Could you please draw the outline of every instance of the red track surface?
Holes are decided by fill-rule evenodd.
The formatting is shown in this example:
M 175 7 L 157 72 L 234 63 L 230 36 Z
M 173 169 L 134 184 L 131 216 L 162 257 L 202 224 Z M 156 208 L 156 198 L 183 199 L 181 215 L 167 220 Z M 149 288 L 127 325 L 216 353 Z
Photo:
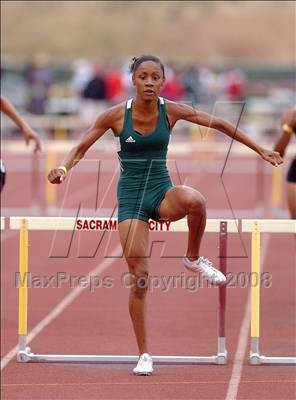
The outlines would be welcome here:
M 131 370 L 133 366 L 102 366 L 86 364 L 29 364 L 19 363 L 13 358 L 2 372 L 2 399 L 175 399 L 230 399 L 227 395 L 231 378 L 238 370 L 240 363 L 239 356 L 235 358 L 241 334 L 249 288 L 229 287 L 227 291 L 227 312 L 226 331 L 229 360 L 227 366 L 155 366 L 155 374 L 151 377 L 133 377 Z M 127 269 L 123 258 L 117 258 L 102 274 L 101 278 L 109 276 L 114 283 L 114 288 L 97 288 L 92 292 L 87 288 L 55 319 L 29 343 L 35 353 L 64 354 L 136 354 L 137 350 L 128 312 L 128 290 L 121 285 L 121 276 Z M 148 328 L 151 354 L 168 355 L 211 355 L 216 353 L 217 339 L 217 304 L 218 290 L 214 288 L 202 288 L 195 291 L 185 290 L 179 281 L 175 288 L 165 291 L 160 288 L 149 291 L 148 300 Z M 272 288 L 262 290 L 262 307 L 261 350 L 263 355 L 295 356 L 295 270 L 294 265 L 295 255 L 294 240 L 292 234 L 264 236 L 262 248 L 266 248 L 264 270 L 272 273 Z M 259 400 L 264 399 L 291 400 L 295 398 L 295 369 L 290 366 L 249 366 L 247 360 L 249 345 L 243 357 L 241 377 L 239 373 L 237 399 Z M 78 238 L 74 238 L 69 258 L 48 258 L 54 232 L 31 232 L 30 237 L 29 270 L 35 275 L 46 276 L 65 271 L 73 276 L 85 275 L 103 261 L 107 240 L 100 248 L 95 258 L 77 258 Z M 17 290 L 15 286 L 15 274 L 18 269 L 18 234 L 7 230 L 2 236 L 2 264 L 1 275 L 2 301 L 1 336 L 2 340 L 1 357 L 5 355 L 17 344 Z M 182 180 L 188 175 L 187 184 L 196 187 L 206 196 L 209 208 L 227 209 L 228 205 L 219 178 L 219 172 L 207 172 L 207 165 L 205 161 L 200 163 L 202 172 L 183 173 L 179 166 Z M 71 290 L 67 283 L 60 288 L 33 288 L 29 290 L 29 331 L 38 324 Z M 231 164 L 225 174 L 225 180 L 233 206 L 238 209 L 256 208 L 256 178 L 251 174 L 232 174 Z M 30 203 L 30 175 L 24 169 L 23 173 L 10 171 L 2 199 L 2 207 L 28 207 Z M 94 207 L 94 195 L 97 191 L 91 186 L 97 175 L 76 172 L 66 199 L 66 207 L 76 207 L 81 199 L 85 207 Z M 184 270 L 179 258 L 161 258 L 161 244 L 154 244 L 151 262 L 151 276 L 161 276 L 178 275 L 188 279 L 192 275 Z M 186 233 L 151 233 L 151 240 L 166 240 L 165 256 L 182 256 L 186 243 Z M 202 247 L 203 253 L 218 264 L 218 234 L 206 234 Z M 98 233 L 84 233 L 80 244 L 82 255 L 91 254 L 97 244 Z M 229 258 L 228 271 L 249 273 L 250 269 L 250 258 Z M 54 249 L 54 254 L 65 254 L 70 233 L 59 233 Z M 101 199 L 113 174 L 113 163 L 105 169 L 100 182 L 99 199 Z M 244 255 L 238 236 L 229 237 L 229 256 Z M 113 208 L 115 196 L 115 182 L 103 203 L 102 208 Z M 119 244 L 117 233 L 111 233 L 108 253 L 112 252 Z M 66 185 L 59 187 L 59 205 L 63 201 Z M 243 238 L 250 256 L 250 237 L 246 235 Z M 8 172 L 10 165 L 15 165 L 15 160 L 6 157 Z M 29 165 L 29 161 L 19 157 L 17 161 Z M 173 172 L 173 180 L 178 183 L 176 176 Z

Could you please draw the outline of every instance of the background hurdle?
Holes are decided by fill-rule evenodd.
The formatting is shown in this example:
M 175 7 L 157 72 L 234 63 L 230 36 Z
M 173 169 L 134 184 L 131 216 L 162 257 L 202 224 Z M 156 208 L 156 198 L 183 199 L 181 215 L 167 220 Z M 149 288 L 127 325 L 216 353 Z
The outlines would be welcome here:
M 58 165 L 57 160 L 57 155 L 56 151 L 48 150 L 46 154 L 45 176 L 46 185 L 45 190 L 46 202 L 47 210 L 50 214 L 51 213 L 55 212 L 56 208 L 57 196 L 57 190 L 56 185 L 52 185 L 47 179 L 47 175 L 49 171 L 56 167 Z
M 53 218 L 47 217 L 43 218 L 33 217 L 24 218 L 18 217 L 10 217 L 10 229 L 15 229 L 20 230 L 20 263 L 19 263 L 21 282 L 19 289 L 19 351 L 17 357 L 18 361 L 23 362 L 35 361 L 36 362 L 75 362 L 128 363 L 138 361 L 138 356 L 134 355 L 68 355 L 34 354 L 27 345 L 27 307 L 28 291 L 26 275 L 28 271 L 28 234 L 29 230 L 77 230 L 76 223 L 76 218 Z M 153 356 L 154 363 L 179 364 L 227 364 L 227 358 L 225 327 L 226 297 L 226 287 L 219 287 L 218 335 L 217 354 L 210 356 Z M 238 233 L 238 221 L 234 220 L 223 221 L 217 220 L 207 220 L 206 232 L 212 232 L 219 233 L 220 264 L 220 268 L 225 274 L 227 265 L 226 261 L 227 249 L 227 233 Z M 188 230 L 187 225 L 187 220 L 184 219 L 179 221 L 172 223 L 172 231 L 184 232 Z M 109 221 L 109 218 L 97 218 L 97 220 L 104 221 Z M 81 218 L 81 220 L 90 220 L 95 218 Z
M 246 220 L 242 220 L 242 230 L 245 232 L 252 232 L 252 257 L 251 270 L 252 274 L 251 297 L 251 346 L 249 358 L 249 363 L 252 365 L 265 364 L 296 364 L 296 357 L 281 357 L 265 356 L 260 354 L 259 344 L 260 338 L 260 279 L 257 277 L 260 277 L 260 233 L 296 233 L 296 220 L 260 220 L 256 221 Z

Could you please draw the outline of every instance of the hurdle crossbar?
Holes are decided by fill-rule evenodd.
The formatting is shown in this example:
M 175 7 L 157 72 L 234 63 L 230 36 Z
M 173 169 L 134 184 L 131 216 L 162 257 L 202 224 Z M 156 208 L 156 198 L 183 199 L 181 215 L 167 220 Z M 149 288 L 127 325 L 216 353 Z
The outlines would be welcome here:
M 34 354 L 27 345 L 27 312 L 28 292 L 27 281 L 24 277 L 28 270 L 28 248 L 29 244 L 28 240 L 29 230 L 79 230 L 78 221 L 80 219 L 63 217 L 59 218 L 47 217 L 42 218 L 36 217 L 10 217 L 10 229 L 16 230 L 20 230 L 20 275 L 23 279 L 19 289 L 19 350 L 17 356 L 17 360 L 21 362 L 84 362 L 107 363 L 130 363 L 138 361 L 138 356 L 134 355 L 84 355 L 42 354 Z M 227 364 L 227 356 L 225 330 L 226 296 L 226 287 L 219 287 L 219 293 L 218 334 L 217 353 L 210 356 L 153 356 L 154 363 L 173 364 Z M 238 220 L 232 220 L 222 221 L 218 220 L 207 220 L 206 231 L 211 232 L 219 233 L 220 269 L 226 274 L 227 232 L 238 232 Z M 86 221 L 88 227 L 91 220 L 95 223 L 91 224 L 98 230 L 104 230 L 104 223 L 113 222 L 113 224 L 107 226 L 113 230 L 117 230 L 117 220 L 105 218 L 80 218 L 81 225 Z M 188 230 L 186 219 L 172 223 L 168 228 L 168 231 L 180 232 Z M 151 230 L 155 230 L 154 226 Z
M 10 217 L 9 225 L 11 230 L 20 230 L 23 218 L 27 220 L 28 230 L 56 230 L 60 231 L 75 230 L 94 230 L 101 231 L 108 230 L 117 231 L 118 229 L 117 218 L 77 217 Z M 150 220 L 149 222 L 150 230 L 155 231 L 180 232 L 184 232 L 188 231 L 187 221 L 185 218 L 174 222 L 170 222 L 167 229 L 160 229 L 165 227 L 165 221 L 155 223 Z M 213 233 L 220 233 L 220 224 L 221 220 L 217 219 L 207 219 L 205 231 Z M 227 233 L 237 233 L 239 228 L 239 221 L 235 219 L 224 220 L 227 222 Z
M 246 220 L 242 220 L 242 231 L 252 233 L 251 255 L 251 277 L 252 281 L 251 288 L 251 345 L 249 357 L 249 362 L 251 365 L 268 364 L 296 364 L 296 357 L 281 357 L 267 356 L 260 354 L 259 344 L 260 342 L 260 279 L 258 278 L 260 275 L 260 233 L 264 232 L 267 233 L 296 233 L 296 220 Z

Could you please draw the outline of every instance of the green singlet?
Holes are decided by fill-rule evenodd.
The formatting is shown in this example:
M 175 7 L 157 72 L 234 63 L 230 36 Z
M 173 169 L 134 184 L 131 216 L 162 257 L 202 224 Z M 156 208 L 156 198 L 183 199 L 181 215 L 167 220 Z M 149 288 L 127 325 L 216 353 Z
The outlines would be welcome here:
M 168 172 L 166 164 L 167 151 L 170 138 L 170 129 L 166 113 L 164 98 L 158 97 L 158 109 L 159 113 L 157 125 L 154 131 L 144 136 L 134 130 L 132 122 L 132 99 L 127 101 L 126 105 L 123 129 L 119 136 L 121 149 L 118 153 L 121 171 L 117 189 L 118 207 L 118 222 L 128 219 L 139 219 L 147 222 L 150 219 L 159 220 L 158 208 L 166 193 L 173 185 Z

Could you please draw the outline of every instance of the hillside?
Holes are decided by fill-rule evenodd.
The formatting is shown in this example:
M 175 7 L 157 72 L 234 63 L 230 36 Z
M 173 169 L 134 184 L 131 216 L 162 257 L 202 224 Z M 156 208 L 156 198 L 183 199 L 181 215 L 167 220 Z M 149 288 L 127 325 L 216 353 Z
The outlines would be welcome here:
M 2 37 L 2 53 L 27 57 L 37 51 L 44 50 L 50 53 L 53 57 L 63 59 L 86 56 L 95 59 L 115 59 L 141 53 L 155 53 L 166 59 L 181 62 L 193 61 L 197 63 L 242 60 L 246 62 L 253 60 L 272 63 L 282 63 L 292 65 L 295 60 L 295 3 L 274 1 L 223 1 L 219 2 L 175 1 L 85 1 L 1 1 Z

